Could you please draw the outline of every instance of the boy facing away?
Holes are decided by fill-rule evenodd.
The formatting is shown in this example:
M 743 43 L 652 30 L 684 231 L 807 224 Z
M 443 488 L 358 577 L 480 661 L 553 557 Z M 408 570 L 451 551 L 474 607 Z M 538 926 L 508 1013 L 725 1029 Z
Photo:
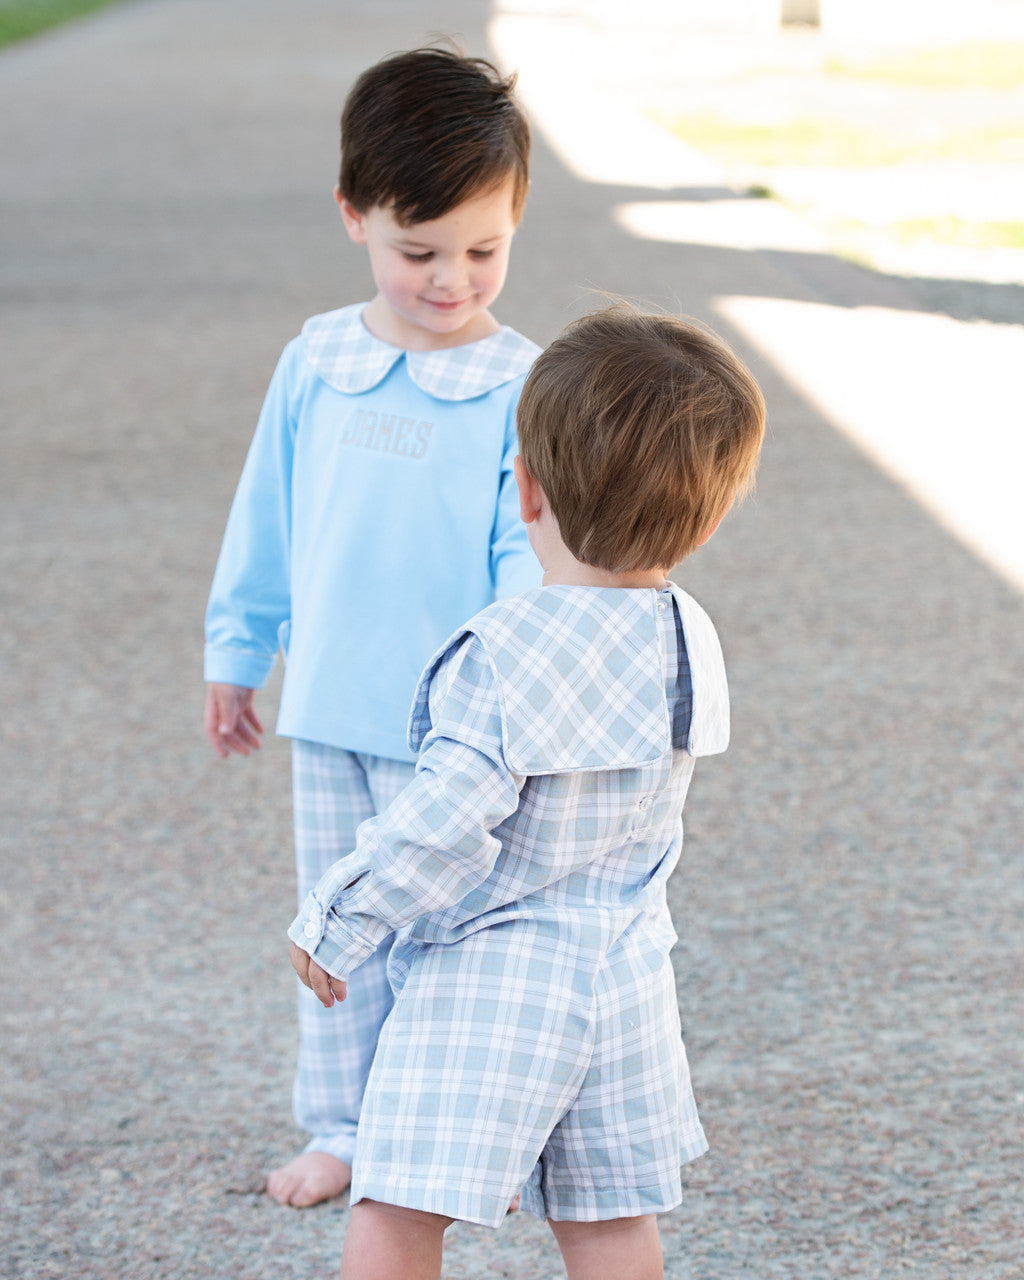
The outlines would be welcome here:
M 254 691 L 265 683 L 279 646 L 288 654 L 277 732 L 292 738 L 295 840 L 300 903 L 340 851 L 354 847 L 356 826 L 388 804 L 412 776 L 415 758 L 406 741 L 408 711 L 422 666 L 454 627 L 495 599 L 537 584 L 541 571 L 520 521 L 514 476 L 515 406 L 525 375 L 540 348 L 494 319 L 489 309 L 501 290 L 528 186 L 529 129 L 506 80 L 489 63 L 433 47 L 391 56 L 362 74 L 346 101 L 342 118 L 342 165 L 335 196 L 350 239 L 367 250 L 377 290 L 371 302 L 312 317 L 282 355 L 269 389 L 230 515 L 207 610 L 206 731 L 221 757 L 258 748 L 263 726 L 253 704 Z M 307 989 L 299 987 L 300 1054 L 294 1093 L 295 1120 L 313 1136 L 304 1152 L 269 1177 L 268 1192 L 282 1203 L 309 1205 L 338 1194 L 348 1185 L 363 1087 L 392 994 L 386 975 L 388 942 L 382 935 L 377 955 L 361 967 L 342 1015 L 328 1014 Z
M 544 570 L 543 586 L 490 606 L 462 627 L 425 668 L 413 707 L 409 742 L 420 751 L 415 778 L 384 813 L 361 826 L 355 848 L 322 877 L 289 930 L 293 966 L 327 1008 L 346 998 L 346 981 L 394 930 L 388 973 L 396 996 L 369 1076 L 355 1154 L 351 1218 L 341 1266 L 342 1280 L 437 1280 L 445 1229 L 455 1218 L 497 1227 L 521 1186 L 523 1207 L 549 1220 L 571 1280 L 656 1280 L 663 1272 L 656 1216 L 681 1202 L 680 1165 L 706 1150 L 682 1043 L 670 953 L 675 940 L 665 885 L 681 853 L 682 809 L 696 757 L 724 751 L 728 738 L 728 694 L 718 637 L 702 608 L 666 578 L 667 570 L 708 539 L 753 476 L 764 430 L 764 401 L 750 374 L 715 336 L 681 320 L 618 308 L 576 322 L 536 361 L 519 401 L 521 512 Z

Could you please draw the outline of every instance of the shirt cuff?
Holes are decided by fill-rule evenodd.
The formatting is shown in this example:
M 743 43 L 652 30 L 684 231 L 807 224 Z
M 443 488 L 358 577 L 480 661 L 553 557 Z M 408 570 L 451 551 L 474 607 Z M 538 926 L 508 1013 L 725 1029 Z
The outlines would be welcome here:
M 204 678 L 206 682 L 231 684 L 241 687 L 259 689 L 266 683 L 274 663 L 274 656 L 240 649 L 224 648 L 207 644 L 204 650 Z
M 288 938 L 307 953 L 316 963 L 333 977 L 346 981 L 351 972 L 371 956 L 379 944 L 363 936 L 346 921 L 341 918 L 318 898 L 315 891 L 311 891 L 288 931 Z

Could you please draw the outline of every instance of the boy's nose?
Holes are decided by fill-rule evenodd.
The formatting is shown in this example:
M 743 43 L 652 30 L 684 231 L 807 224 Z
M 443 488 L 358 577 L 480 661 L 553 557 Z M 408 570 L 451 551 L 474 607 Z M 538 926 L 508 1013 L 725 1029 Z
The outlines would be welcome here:
M 465 278 L 465 270 L 460 262 L 452 260 L 443 260 L 435 259 L 434 266 L 433 283 L 436 288 L 452 291 L 460 287 Z

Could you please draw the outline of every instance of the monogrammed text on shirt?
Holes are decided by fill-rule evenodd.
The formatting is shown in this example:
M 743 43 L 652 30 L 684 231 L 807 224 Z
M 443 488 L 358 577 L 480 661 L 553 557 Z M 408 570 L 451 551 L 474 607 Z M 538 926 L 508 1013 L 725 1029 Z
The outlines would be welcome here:
M 371 410 L 357 409 L 345 426 L 342 437 L 342 442 L 358 447 L 419 459 L 426 455 L 433 423 Z

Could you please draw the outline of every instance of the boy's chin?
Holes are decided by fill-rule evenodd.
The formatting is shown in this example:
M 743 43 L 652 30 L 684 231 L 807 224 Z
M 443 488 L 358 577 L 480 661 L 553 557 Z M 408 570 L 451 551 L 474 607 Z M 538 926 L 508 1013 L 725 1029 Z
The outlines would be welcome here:
M 432 345 L 439 339 L 441 345 L 459 345 L 478 340 L 495 332 L 498 326 L 486 309 L 461 310 L 453 312 L 433 311 L 426 314 L 421 322 L 416 325 L 428 345 Z

